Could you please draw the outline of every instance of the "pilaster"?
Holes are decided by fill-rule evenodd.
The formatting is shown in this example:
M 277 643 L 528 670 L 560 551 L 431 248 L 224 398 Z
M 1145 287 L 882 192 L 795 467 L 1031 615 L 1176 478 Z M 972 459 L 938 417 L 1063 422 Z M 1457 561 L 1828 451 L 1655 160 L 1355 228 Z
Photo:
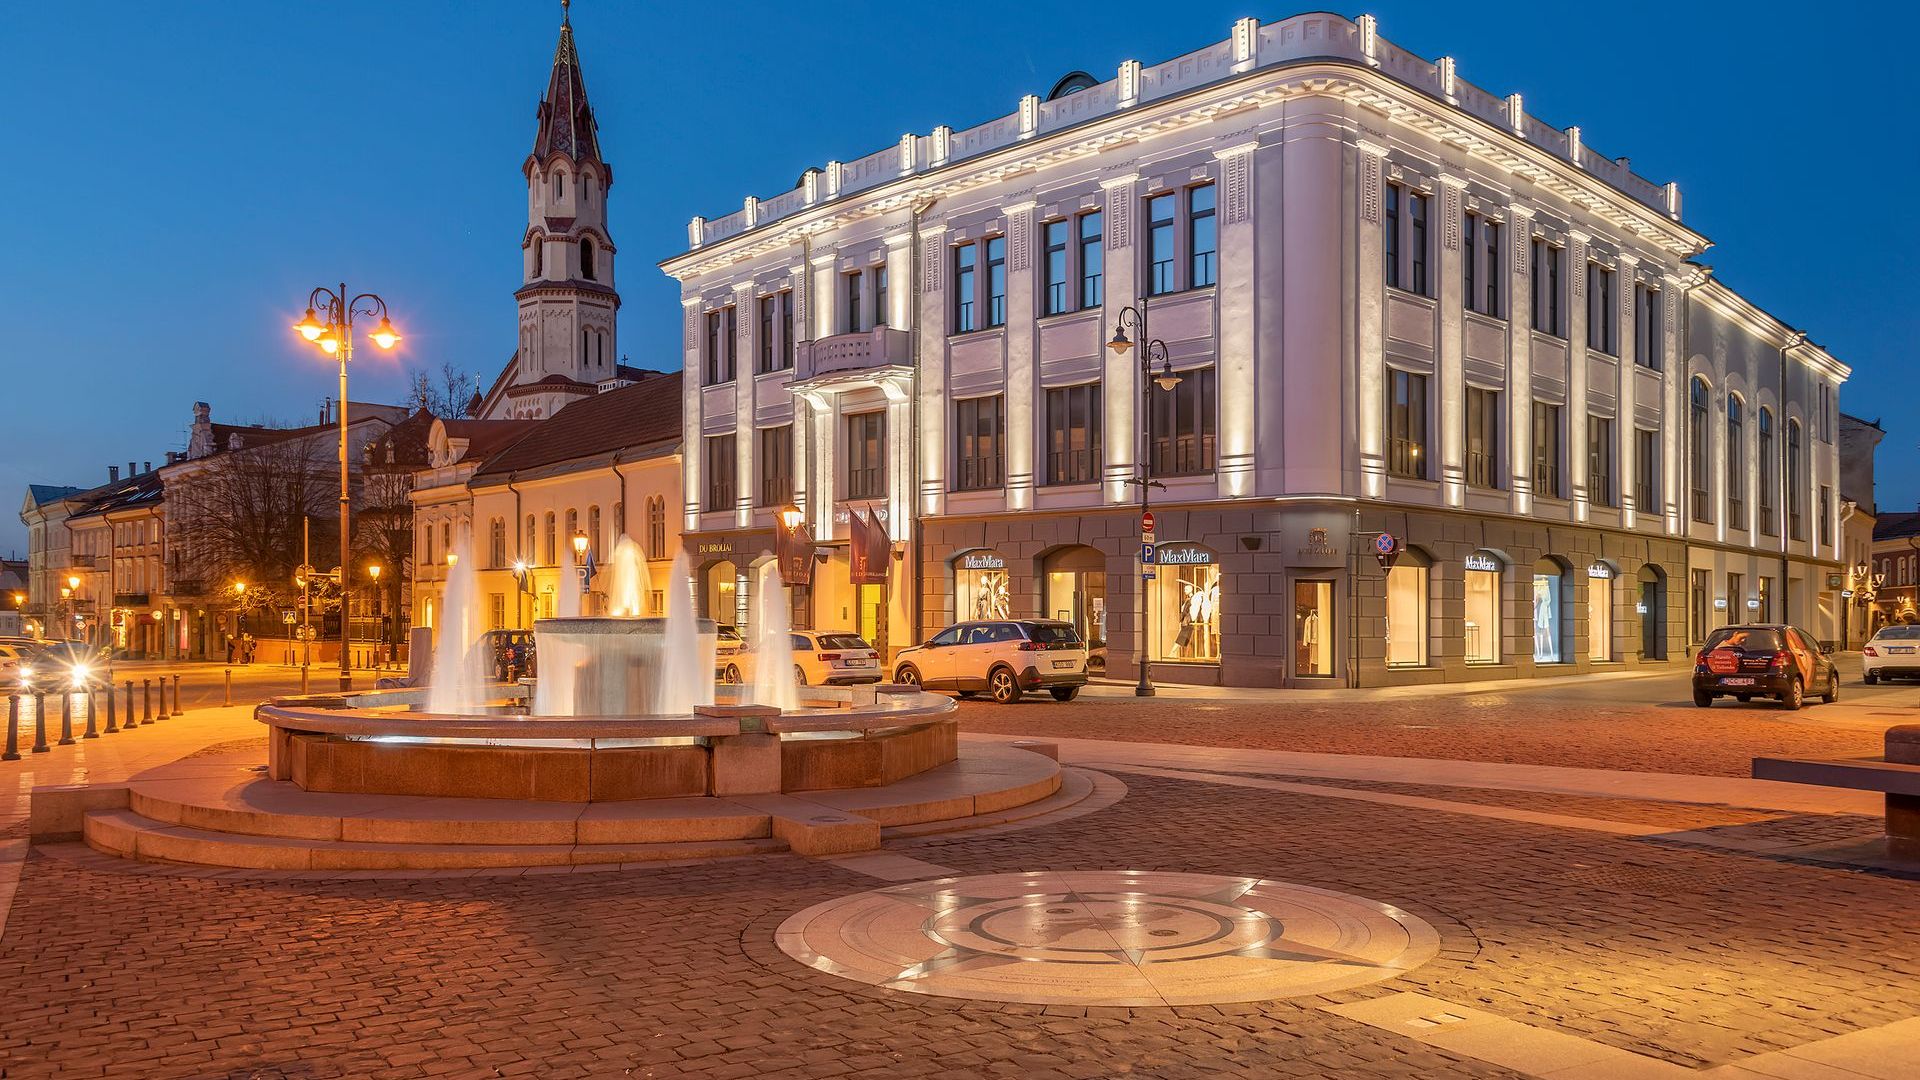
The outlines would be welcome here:
M 1465 492 L 1464 369 L 1465 304 L 1462 261 L 1475 254 L 1462 248 L 1465 178 L 1443 173 L 1439 175 L 1440 237 L 1438 264 L 1438 332 L 1436 356 L 1436 396 L 1439 451 L 1435 479 L 1440 481 L 1444 502 L 1451 507 L 1463 505 Z
M 682 442 L 683 530 L 696 532 L 699 527 L 700 501 L 699 496 L 703 465 L 699 451 L 702 419 L 701 402 L 702 371 L 699 347 L 700 298 L 696 295 L 683 296 L 683 365 L 682 396 L 683 438 Z
M 1381 499 L 1385 493 L 1386 466 L 1384 421 L 1385 381 L 1384 342 L 1386 307 L 1382 201 L 1383 169 L 1388 147 L 1360 139 L 1354 143 L 1361 225 L 1358 238 L 1355 277 L 1358 283 L 1356 299 L 1358 308 L 1356 354 L 1356 427 L 1362 495 Z
M 836 334 L 843 322 L 839 309 L 844 302 L 841 290 L 835 288 L 834 280 L 837 263 L 837 253 L 830 251 L 810 256 L 811 284 L 809 309 L 812 317 L 810 340 L 816 340 Z
M 918 377 L 914 391 L 917 396 L 919 453 L 918 510 L 921 516 L 936 516 L 944 513 L 946 457 L 946 412 L 948 312 L 946 285 L 949 254 L 944 224 L 930 224 L 922 227 L 920 245 L 921 280 L 918 289 L 904 288 L 899 291 L 918 295 L 919 306 Z
M 757 355 L 754 348 L 757 333 L 758 319 L 754 304 L 756 293 L 751 280 L 734 283 L 735 339 L 733 343 L 735 363 L 735 524 L 742 529 L 750 526 L 755 495 L 754 480 L 754 459 L 758 449 L 755 438 L 755 418 Z
M 1036 289 L 1033 282 L 1034 215 L 1036 204 L 1031 200 L 1004 207 L 1008 242 L 1008 285 L 1005 354 L 1003 453 L 1005 490 L 1008 510 L 1023 510 L 1032 508 L 1035 487 L 1034 404 L 1038 328 L 1035 316 Z
M 1508 436 L 1502 449 L 1506 456 L 1510 509 L 1517 514 L 1529 513 L 1531 502 L 1524 480 L 1530 476 L 1530 434 L 1533 330 L 1532 313 L 1533 268 L 1531 264 L 1534 210 L 1516 201 L 1508 206 L 1510 254 L 1508 321 L 1509 364 L 1505 390 L 1508 413 Z
M 1137 417 L 1139 394 L 1136 357 L 1103 349 L 1103 435 L 1104 451 L 1103 492 L 1109 504 L 1125 504 L 1136 494 L 1127 482 L 1136 474 L 1139 437 L 1145 419 Z M 1132 173 L 1101 180 L 1105 202 L 1106 247 L 1102 336 L 1118 323 L 1120 311 L 1138 301 L 1138 267 L 1133 244 L 1137 175 Z
M 1217 459 L 1217 480 L 1221 497 L 1231 498 L 1254 495 L 1259 403 L 1257 373 L 1261 360 L 1255 322 L 1259 313 L 1255 282 L 1254 168 L 1258 141 L 1250 141 L 1213 152 L 1219 163 L 1217 308 L 1218 335 L 1215 361 L 1219 409 Z

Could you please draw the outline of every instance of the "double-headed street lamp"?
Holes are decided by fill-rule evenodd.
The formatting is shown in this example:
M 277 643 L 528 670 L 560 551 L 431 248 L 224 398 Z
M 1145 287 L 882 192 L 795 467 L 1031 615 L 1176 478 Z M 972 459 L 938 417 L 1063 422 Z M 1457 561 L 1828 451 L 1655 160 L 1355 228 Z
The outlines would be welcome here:
M 1143 528 L 1150 505 L 1150 489 L 1165 486 L 1151 479 L 1150 459 L 1153 435 L 1153 409 L 1151 386 L 1171 393 L 1183 379 L 1171 368 L 1169 354 L 1163 341 L 1148 336 L 1145 300 L 1139 307 L 1125 306 L 1118 315 L 1115 333 L 1107 347 L 1123 357 L 1134 344 L 1126 329 L 1132 327 L 1140 342 L 1141 401 L 1143 414 L 1141 450 L 1136 467 L 1137 475 L 1125 482 L 1138 485 Z M 1150 617 L 1149 589 L 1144 562 L 1139 583 L 1140 623 L 1136 644 L 1138 676 L 1134 694 L 1141 697 L 1154 696 L 1147 640 Z M 1161 369 L 1157 376 L 1152 369 L 1155 358 L 1160 361 Z
M 390 322 L 385 301 L 374 293 L 350 295 L 344 282 L 335 291 L 321 286 L 311 292 L 304 318 L 293 327 L 301 336 L 338 361 L 339 395 L 338 399 L 340 492 L 339 496 L 340 558 L 342 594 L 339 687 L 342 691 L 351 689 L 347 634 L 346 585 L 350 543 L 350 510 L 348 434 L 348 365 L 352 359 L 355 316 L 378 317 L 379 323 L 368 336 L 381 350 L 391 350 L 401 338 Z

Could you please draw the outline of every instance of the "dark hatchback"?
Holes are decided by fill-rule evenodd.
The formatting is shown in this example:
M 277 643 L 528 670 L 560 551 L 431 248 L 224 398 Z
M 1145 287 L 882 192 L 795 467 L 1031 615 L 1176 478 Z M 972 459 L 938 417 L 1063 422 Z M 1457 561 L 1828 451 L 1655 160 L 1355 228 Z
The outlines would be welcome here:
M 1716 697 L 1730 696 L 1743 703 L 1755 697 L 1770 697 L 1792 710 L 1800 708 L 1807 696 L 1818 696 L 1828 704 L 1838 699 L 1839 671 L 1824 648 L 1813 637 L 1797 627 L 1777 623 L 1726 626 L 1711 632 L 1697 657 L 1692 680 L 1694 704 L 1708 708 Z

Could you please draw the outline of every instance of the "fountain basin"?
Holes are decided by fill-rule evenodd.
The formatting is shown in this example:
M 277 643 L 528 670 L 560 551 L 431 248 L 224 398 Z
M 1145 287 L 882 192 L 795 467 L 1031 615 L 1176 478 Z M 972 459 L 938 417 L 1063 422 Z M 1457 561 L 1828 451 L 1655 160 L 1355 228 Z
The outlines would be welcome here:
M 256 708 L 256 718 L 269 727 L 269 776 L 315 792 L 586 802 L 881 787 L 956 760 L 957 734 L 953 701 L 908 687 L 867 689 L 810 688 L 808 706 L 791 713 L 751 704 L 702 705 L 689 716 L 547 718 L 508 714 L 448 715 L 404 710 L 424 699 L 425 691 L 407 690 L 283 699 Z M 496 696 L 525 697 L 525 687 L 496 687 Z

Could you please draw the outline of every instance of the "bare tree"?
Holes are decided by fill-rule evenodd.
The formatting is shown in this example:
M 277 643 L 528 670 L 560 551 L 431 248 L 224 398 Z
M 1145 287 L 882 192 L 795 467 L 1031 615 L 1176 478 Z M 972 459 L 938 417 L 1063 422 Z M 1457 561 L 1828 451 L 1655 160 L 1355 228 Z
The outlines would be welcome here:
M 297 438 L 229 451 L 203 460 L 201 469 L 169 482 L 167 494 L 169 526 L 177 580 L 196 581 L 207 594 L 227 592 L 237 581 L 248 586 L 244 592 L 235 591 L 236 607 L 253 607 L 288 595 L 301 558 L 303 522 L 311 525 L 310 545 L 321 563 L 326 552 L 337 550 L 338 463 L 319 440 Z
M 444 362 L 436 374 L 423 369 L 410 369 L 407 405 L 416 410 L 423 409 L 442 419 L 462 419 L 470 416 L 472 403 L 478 392 L 478 381 L 475 376 L 458 368 L 450 362 Z

